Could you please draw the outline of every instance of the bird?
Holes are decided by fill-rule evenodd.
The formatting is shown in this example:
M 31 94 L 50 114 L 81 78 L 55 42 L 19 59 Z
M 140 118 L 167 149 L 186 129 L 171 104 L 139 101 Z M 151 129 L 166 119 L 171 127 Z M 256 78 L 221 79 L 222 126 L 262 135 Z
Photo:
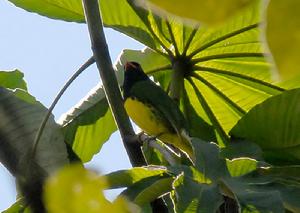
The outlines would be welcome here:
M 125 64 L 124 68 L 125 72 L 124 76 L 123 89 L 124 107 L 128 115 L 134 122 L 138 126 L 148 135 L 156 138 L 164 143 L 174 146 L 184 152 L 191 161 L 194 155 L 193 150 L 187 130 L 186 121 L 176 102 L 159 86 L 152 81 L 144 72 L 140 64 L 134 61 L 130 61 Z

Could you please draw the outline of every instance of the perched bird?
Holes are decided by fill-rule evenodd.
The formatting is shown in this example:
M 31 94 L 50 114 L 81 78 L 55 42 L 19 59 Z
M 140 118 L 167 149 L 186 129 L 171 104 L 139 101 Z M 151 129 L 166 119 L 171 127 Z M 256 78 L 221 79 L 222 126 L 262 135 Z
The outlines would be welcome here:
M 165 143 L 173 145 L 183 151 L 191 159 L 193 159 L 193 150 L 186 130 L 186 126 L 184 117 L 177 105 L 168 95 L 163 89 L 150 80 L 148 76 L 144 72 L 139 64 L 135 62 L 127 62 L 125 66 L 125 72 L 123 88 L 124 106 L 130 118 L 147 134 L 155 137 Z

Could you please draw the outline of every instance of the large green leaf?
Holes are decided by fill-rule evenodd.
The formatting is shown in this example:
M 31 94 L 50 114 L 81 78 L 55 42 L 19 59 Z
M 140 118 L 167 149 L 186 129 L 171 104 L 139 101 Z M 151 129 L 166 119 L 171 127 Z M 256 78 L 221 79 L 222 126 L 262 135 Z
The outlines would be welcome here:
M 282 201 L 280 196 L 280 192 L 275 189 L 269 188 L 271 189 L 264 190 L 260 189 L 263 187 L 255 186 L 251 185 L 241 181 L 232 179 L 227 179 L 223 182 L 225 182 L 226 186 L 230 188 L 231 192 L 233 192 L 234 196 L 238 202 L 242 212 L 268 212 L 281 213 L 285 212 Z
M 37 211 L 42 208 L 42 191 L 43 183 L 46 177 L 51 174 L 64 165 L 69 163 L 66 146 L 63 139 L 63 135 L 60 128 L 55 122 L 52 115 L 46 124 L 38 143 L 35 140 L 37 134 L 41 123 L 48 110 L 38 102 L 24 90 L 18 89 L 11 90 L 0 87 L 0 161 L 16 178 L 20 190 L 26 201 L 30 206 L 33 211 Z
M 49 173 L 53 172 L 63 165 L 68 164 L 67 152 L 62 133 L 59 128 L 59 127 L 55 122 L 53 116 L 48 121 L 36 150 L 35 156 L 30 156 L 29 155 L 32 148 L 35 136 L 39 128 L 40 124 L 46 113 L 47 109 L 44 107 L 26 92 L 18 89 L 13 91 L 2 88 L 0 88 L 0 117 L 1 159 L 2 163 L 9 169 L 12 174 L 17 175 L 26 167 L 27 158 L 37 163 L 41 168 Z
M 62 126 L 65 134 L 65 140 L 71 145 L 73 150 L 80 158 L 84 162 L 90 161 L 94 154 L 98 153 L 104 143 L 108 140 L 112 133 L 116 131 L 117 128 L 115 123 L 107 101 L 105 95 L 104 91 L 102 87 L 96 87 L 91 90 L 89 94 L 78 103 L 75 107 L 65 114 L 64 114 L 60 120 Z
M 294 212 L 298 212 L 300 208 L 299 198 L 300 192 L 299 171 L 299 166 L 292 166 L 274 167 L 268 166 L 270 167 L 265 167 L 259 168 L 255 171 L 251 173 L 241 177 L 235 179 L 234 181 L 227 179 L 223 182 L 230 186 L 237 198 L 242 200 L 244 199 L 249 200 L 256 203 L 258 208 L 262 210 L 268 208 L 274 212 L 283 212 L 283 206 L 290 211 Z M 248 201 L 241 201 L 243 209 L 250 206 L 245 203 Z M 252 192 L 247 195 L 246 194 L 247 191 Z
M 27 86 L 26 83 L 23 78 L 24 76 L 24 74 L 18 70 L 15 70 L 11 71 L 0 71 L 0 86 L 6 88 L 12 89 L 16 89 L 17 88 L 22 89 L 26 91 L 27 90 Z
M 277 0 L 273 0 L 269 2 L 267 10 L 267 17 L 266 34 L 267 42 L 271 51 L 279 72 L 284 79 L 287 79 L 299 75 L 300 71 L 300 66 L 298 60 L 300 52 L 300 12 L 299 14 L 300 6 L 300 2 L 294 0 L 285 1 Z
M 41 15 L 56 19 L 61 19 L 67 21 L 84 22 L 85 20 L 81 1 L 79 0 L 70 0 L 72 1 L 66 0 L 8 0 L 17 6 L 22 8 L 28 11 L 37 13 Z
M 256 143 L 266 152 L 264 154 L 270 159 L 280 159 L 288 161 L 290 160 L 298 163 L 300 159 L 300 134 L 299 130 L 300 124 L 300 112 L 299 105 L 300 89 L 295 89 L 293 90 L 287 91 L 279 95 L 270 98 L 261 104 L 256 106 L 245 115 L 236 125 L 231 132 L 232 136 L 246 139 Z

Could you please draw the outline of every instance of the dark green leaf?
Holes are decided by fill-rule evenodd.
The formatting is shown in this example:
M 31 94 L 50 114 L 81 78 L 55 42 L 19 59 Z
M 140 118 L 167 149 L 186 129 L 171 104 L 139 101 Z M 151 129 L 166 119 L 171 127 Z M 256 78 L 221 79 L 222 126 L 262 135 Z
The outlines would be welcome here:
M 19 169 L 25 169 L 27 160 L 24 160 L 30 157 L 29 152 L 32 148 L 35 137 L 41 122 L 48 110 L 36 101 L 33 102 L 34 98 L 27 93 L 18 89 L 14 92 L 1 88 L 0 89 L 0 119 L 1 159 L 2 163 L 7 166 L 11 173 L 15 175 L 20 172 Z M 49 173 L 56 171 L 60 167 L 68 163 L 66 147 L 64 143 L 63 136 L 58 126 L 55 122 L 52 115 L 48 121 L 36 150 L 35 159 L 38 165 L 43 169 Z M 20 97 L 13 94 L 20 92 L 23 94 L 22 99 L 18 98 Z
M 262 155 L 264 154 L 263 153 L 261 149 L 257 144 L 242 140 L 231 140 L 231 144 L 230 142 L 226 147 L 220 149 L 220 156 L 224 158 L 232 159 L 235 158 L 246 157 L 258 160 L 263 160 Z
M 216 212 L 220 205 L 222 204 L 223 200 L 222 196 L 217 185 L 213 184 L 201 184 L 189 178 L 182 174 L 177 177 L 173 184 L 175 192 L 175 206 L 176 212 L 181 213 L 183 212 L 188 213 L 192 213 L 197 212 L 202 213 L 212 213 Z
M 300 134 L 299 130 L 300 124 L 300 108 L 298 107 L 300 103 L 300 89 L 294 89 L 268 99 L 266 101 L 252 109 L 249 113 L 244 116 L 231 131 L 231 135 L 238 138 L 244 138 L 258 144 L 265 152 L 265 157 L 269 159 L 277 160 L 284 160 L 285 157 L 287 161 L 295 162 L 299 162 L 300 156 Z
M 225 160 L 220 158 L 219 155 L 219 148 L 215 143 L 211 143 L 205 142 L 197 138 L 192 138 L 192 144 L 194 148 L 196 156 L 196 158 L 195 167 L 202 173 L 207 177 L 213 180 L 216 180 L 221 177 L 228 176 L 229 176 L 229 173 L 226 167 L 226 162 Z
M 281 198 L 280 194 L 276 189 L 264 190 L 257 186 L 253 186 L 246 184 L 248 183 L 241 182 L 237 179 L 226 179 L 225 184 L 229 187 L 231 191 L 234 195 L 239 204 L 242 211 L 255 212 L 255 211 L 262 212 L 266 212 L 283 213 L 284 209 Z

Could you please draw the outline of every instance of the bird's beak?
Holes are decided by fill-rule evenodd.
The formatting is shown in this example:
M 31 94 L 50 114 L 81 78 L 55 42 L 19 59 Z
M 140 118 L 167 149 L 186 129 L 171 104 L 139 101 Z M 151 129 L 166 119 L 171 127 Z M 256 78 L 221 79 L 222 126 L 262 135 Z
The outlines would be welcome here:
M 136 69 L 138 67 L 131 62 L 126 62 L 125 67 L 124 65 L 125 71 L 132 69 Z

